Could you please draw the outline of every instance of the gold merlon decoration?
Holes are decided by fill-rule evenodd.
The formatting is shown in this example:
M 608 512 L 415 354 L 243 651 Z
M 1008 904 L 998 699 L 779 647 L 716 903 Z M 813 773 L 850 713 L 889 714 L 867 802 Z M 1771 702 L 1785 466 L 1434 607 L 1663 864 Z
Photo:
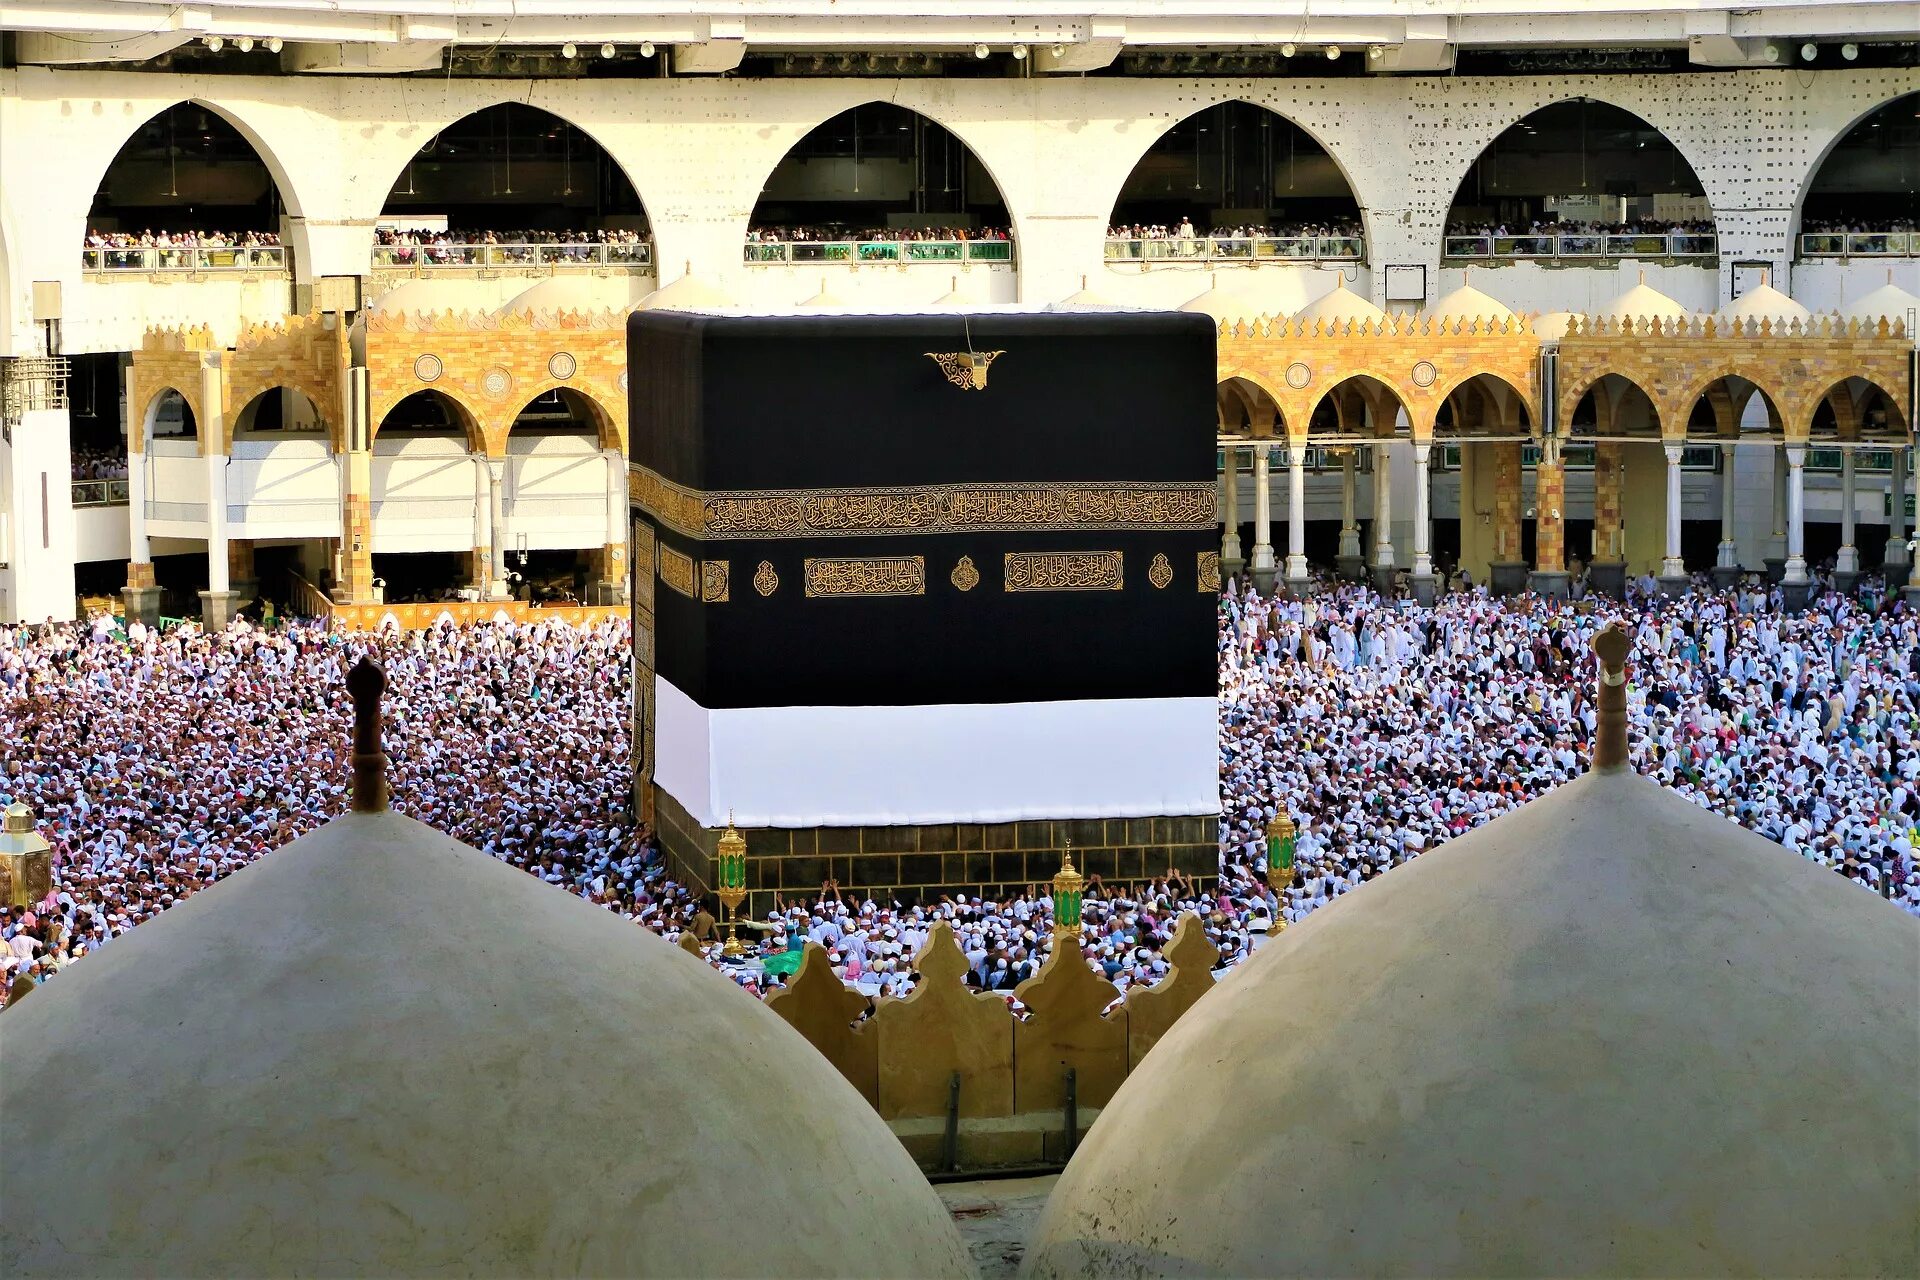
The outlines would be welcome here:
M 803 565 L 803 591 L 808 598 L 894 596 L 917 596 L 925 593 L 924 558 L 919 556 L 806 558 Z
M 734 826 L 733 813 L 729 811 L 727 827 L 718 839 L 714 861 L 715 889 L 728 914 L 728 938 L 723 949 L 724 955 L 737 956 L 744 950 L 737 937 L 737 909 L 746 896 L 746 840 Z
M 1117 550 L 1096 552 L 1005 552 L 1005 591 L 1123 590 L 1123 553 Z
M 730 562 L 723 561 L 702 561 L 701 566 L 701 600 L 706 603 L 726 603 L 730 597 Z
M 989 351 L 968 351 L 943 353 L 927 352 L 927 357 L 935 361 L 948 381 L 963 390 L 982 390 L 986 388 L 989 368 L 995 359 L 1004 354 L 1004 350 Z
M 695 599 L 700 598 L 696 589 L 694 560 L 689 556 L 663 543 L 659 547 L 659 576 L 667 585 L 684 596 Z
M 1070 842 L 1064 850 L 1061 868 L 1052 880 L 1052 896 L 1054 911 L 1054 934 L 1056 938 L 1079 935 L 1082 927 L 1082 913 L 1085 879 L 1072 864 Z
M 950 576 L 951 583 L 958 591 L 965 592 L 972 590 L 980 582 L 980 576 L 971 556 L 963 555 L 956 564 Z
M 1083 482 L 1018 482 L 864 488 L 701 492 L 682 486 L 636 464 L 629 471 L 630 498 L 655 519 L 686 536 L 703 540 L 793 538 L 931 533 L 1213 530 L 1217 524 L 1216 486 L 1184 483 L 1107 481 Z

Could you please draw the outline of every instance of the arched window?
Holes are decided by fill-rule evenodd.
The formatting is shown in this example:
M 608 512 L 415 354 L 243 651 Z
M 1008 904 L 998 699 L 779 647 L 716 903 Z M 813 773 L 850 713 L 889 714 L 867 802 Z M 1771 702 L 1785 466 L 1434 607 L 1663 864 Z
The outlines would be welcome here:
M 104 173 L 90 209 L 82 263 L 85 270 L 206 270 L 279 268 L 286 264 L 279 238 L 283 201 L 271 174 L 253 145 L 217 112 L 195 103 L 180 103 L 147 120 L 122 147 Z
M 1890 101 L 1857 122 L 1823 158 L 1809 185 L 1801 207 L 1799 250 L 1801 256 L 1920 256 L 1920 92 Z
M 1239 100 L 1212 105 L 1177 123 L 1154 143 L 1127 178 L 1110 217 L 1108 260 L 1176 261 L 1199 258 L 1227 264 L 1259 258 L 1356 260 L 1364 255 L 1360 211 L 1348 181 L 1325 149 L 1296 124 L 1270 111 Z
M 1717 252 L 1713 218 L 1702 184 L 1685 158 L 1659 131 L 1624 109 L 1594 99 L 1578 98 L 1541 107 L 1504 131 L 1477 158 L 1457 190 L 1448 214 L 1443 256 L 1451 261 L 1497 258 L 1561 258 L 1565 259 L 1711 257 Z

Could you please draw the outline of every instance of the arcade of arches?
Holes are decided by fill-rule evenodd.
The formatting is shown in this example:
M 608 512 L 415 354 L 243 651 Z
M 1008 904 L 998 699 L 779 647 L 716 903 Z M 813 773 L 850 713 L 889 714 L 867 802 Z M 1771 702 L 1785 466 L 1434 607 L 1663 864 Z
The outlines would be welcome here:
M 1225 475 L 1224 566 L 1305 588 L 1309 560 L 1387 579 L 1408 570 L 1416 594 L 1429 594 L 1452 565 L 1499 589 L 1565 590 L 1573 561 L 1587 564 L 1595 587 L 1619 586 L 1628 570 L 1679 576 L 1689 565 L 1738 572 L 1731 545 L 1733 484 L 1722 485 L 1727 513 L 1721 536 L 1691 554 L 1679 510 L 1684 472 L 1756 451 L 1772 463 L 1778 516 L 1768 565 L 1791 585 L 1808 581 L 1803 471 L 1829 462 L 1844 480 L 1837 560 L 1842 572 L 1905 563 L 1904 504 L 1890 500 L 1886 548 L 1855 546 L 1856 484 L 1904 493 L 1912 344 L 1901 326 L 1821 319 L 1806 323 L 1569 319 L 1554 340 L 1529 321 L 1427 316 L 1335 322 L 1265 319 L 1222 322 L 1218 342 L 1218 433 Z M 248 330 L 234 349 L 218 350 L 204 330 L 153 332 L 132 359 L 128 397 L 149 423 L 164 392 L 177 392 L 193 438 L 149 447 L 205 458 L 209 485 L 223 486 L 229 457 L 255 437 L 304 438 L 342 472 L 340 511 L 304 569 L 341 604 L 370 603 L 411 564 L 433 565 L 471 600 L 526 593 L 540 571 L 573 581 L 560 594 L 611 603 L 624 597 L 626 337 L 620 312 L 429 316 L 375 311 L 347 331 L 319 316 Z M 251 542 L 229 538 L 219 517 L 208 545 L 210 598 L 250 576 Z M 1304 479 L 1308 467 L 1340 470 L 1343 519 L 1309 540 Z M 234 431 L 264 391 L 298 392 L 297 429 Z M 136 491 L 130 593 L 155 588 L 142 495 Z M 1459 471 L 1457 511 L 1433 511 L 1431 476 L 1442 467 Z M 1254 510 L 1239 511 L 1241 456 L 1250 455 Z M 1372 489 L 1364 538 L 1359 496 L 1363 475 Z M 1284 512 L 1285 542 L 1273 538 L 1275 512 Z

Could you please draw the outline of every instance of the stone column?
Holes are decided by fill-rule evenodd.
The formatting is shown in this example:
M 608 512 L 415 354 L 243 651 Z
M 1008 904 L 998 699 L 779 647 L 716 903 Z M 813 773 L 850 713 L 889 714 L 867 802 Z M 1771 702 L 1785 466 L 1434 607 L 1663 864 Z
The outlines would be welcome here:
M 1595 512 L 1592 549 L 1588 572 L 1590 588 L 1617 599 L 1624 598 L 1626 574 L 1622 522 L 1624 487 L 1624 447 L 1619 441 L 1602 441 L 1595 444 L 1594 497 Z
M 372 427 L 368 394 L 368 372 L 363 366 L 349 368 L 346 429 L 342 481 L 343 500 L 340 565 L 333 591 L 335 602 L 359 604 L 374 602 L 372 561 L 371 485 Z
M 208 359 L 200 368 L 200 399 L 202 414 L 197 424 L 206 470 L 206 507 L 208 590 L 201 592 L 203 624 L 210 630 L 223 628 L 236 614 L 239 601 L 231 586 L 228 534 L 228 496 L 227 473 L 230 460 L 224 411 L 224 389 L 222 371 L 217 359 Z
M 1490 586 L 1495 594 L 1503 596 L 1516 594 L 1526 588 L 1529 569 L 1522 557 L 1522 513 L 1524 505 L 1522 455 L 1523 447 L 1519 441 L 1502 441 L 1486 446 L 1494 452 L 1494 491 L 1493 510 L 1494 552 L 1490 566 Z
M 470 584 L 480 599 L 492 598 L 494 578 L 492 553 L 494 542 L 492 485 L 490 467 L 484 454 L 472 454 L 475 480 L 473 549 L 471 555 Z
M 1229 443 L 1223 446 L 1224 464 L 1224 476 L 1222 509 L 1223 529 L 1221 557 L 1223 575 L 1235 576 L 1245 567 L 1238 527 L 1238 445 Z
M 1415 596 L 1422 604 L 1431 604 L 1437 597 L 1437 582 L 1431 562 L 1431 493 L 1430 457 L 1432 446 L 1429 442 L 1416 442 L 1413 446 L 1415 469 L 1414 493 L 1415 507 L 1413 534 L 1414 562 L 1410 579 Z
M 1253 476 L 1255 504 L 1254 533 L 1251 567 L 1256 585 L 1264 592 L 1271 588 L 1275 575 L 1275 561 L 1271 540 L 1270 517 L 1270 441 L 1258 440 L 1253 445 Z
M 1383 439 L 1374 445 L 1373 508 L 1373 539 L 1372 576 L 1375 587 L 1384 592 L 1391 591 L 1394 584 L 1396 566 L 1392 540 L 1391 463 L 1390 440 Z
M 506 553 L 510 535 L 505 515 L 503 488 L 507 459 L 491 459 L 487 460 L 489 483 L 488 498 L 492 536 L 491 551 L 492 587 L 489 598 L 505 599 L 511 596 L 507 581 Z
M 1859 557 L 1856 545 L 1857 460 L 1855 448 L 1842 448 L 1841 491 L 1841 545 L 1837 554 L 1835 572 L 1835 586 L 1842 591 L 1850 591 L 1859 577 Z
M 1806 449 L 1803 444 L 1792 444 L 1785 447 L 1788 470 L 1786 557 L 1783 573 L 1782 583 L 1786 591 L 1786 608 L 1796 611 L 1804 607 L 1810 593 L 1810 586 L 1804 554 L 1804 466 Z
M 1721 463 L 1721 532 L 1713 575 L 1716 586 L 1724 589 L 1733 585 L 1738 579 L 1740 568 L 1735 530 L 1736 518 L 1736 446 L 1732 443 L 1723 443 L 1719 446 Z
M 1570 592 L 1570 578 L 1565 569 L 1564 524 L 1564 471 L 1558 438 L 1550 435 L 1542 440 L 1542 455 L 1536 470 L 1536 565 L 1529 582 L 1530 588 L 1539 594 L 1564 599 Z
M 255 567 L 254 540 L 242 538 L 228 538 L 229 564 L 229 584 L 236 597 L 237 606 L 242 607 L 258 598 L 259 585 Z
M 1288 509 L 1289 549 L 1285 567 L 1286 582 L 1289 590 L 1296 594 L 1306 594 L 1310 587 L 1305 549 L 1304 513 L 1305 495 L 1304 460 L 1304 445 L 1296 442 L 1289 445 L 1289 505 Z
M 1361 549 L 1356 515 L 1357 465 L 1357 450 L 1352 447 L 1343 447 L 1340 452 L 1342 492 L 1342 518 L 1336 563 L 1341 579 L 1358 580 L 1364 574 L 1364 557 Z
M 141 408 L 137 403 L 131 364 L 125 369 L 128 455 L 128 482 L 130 537 L 130 554 L 126 585 L 122 592 L 126 619 L 129 624 L 138 621 L 151 625 L 156 624 L 160 613 L 160 592 L 157 586 L 147 525 L 147 497 L 148 483 L 145 423 L 140 418 Z
M 1784 453 L 1780 447 L 1773 451 L 1773 520 L 1772 533 L 1768 540 L 1764 560 L 1770 581 L 1777 583 L 1782 580 L 1787 552 L 1786 548 L 1787 472 Z
M 600 557 L 600 577 L 591 602 L 601 604 L 621 604 L 627 600 L 627 554 L 628 522 L 626 464 L 619 448 L 605 450 L 608 468 L 605 540 Z
M 1889 534 L 1884 554 L 1884 570 L 1889 588 L 1895 585 L 1899 572 L 1909 564 L 1905 509 L 1905 497 L 1907 470 L 1907 448 L 1901 446 L 1893 448 L 1889 484 Z
M 1683 501 L 1681 463 L 1684 453 L 1684 445 L 1669 443 L 1664 448 L 1666 459 L 1665 548 L 1659 580 L 1663 592 L 1670 596 L 1681 596 L 1688 589 L 1689 579 L 1683 557 L 1682 534 Z

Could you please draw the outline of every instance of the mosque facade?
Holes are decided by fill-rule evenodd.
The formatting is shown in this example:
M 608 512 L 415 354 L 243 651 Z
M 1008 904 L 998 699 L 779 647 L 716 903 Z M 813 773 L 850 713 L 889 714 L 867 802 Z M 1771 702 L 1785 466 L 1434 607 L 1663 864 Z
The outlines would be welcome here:
M 1308 561 L 1414 573 L 1436 565 L 1514 586 L 1599 564 L 1595 578 L 1838 560 L 1843 571 L 1905 565 L 1919 232 L 1913 231 L 1920 71 L 1904 6 L 1645 6 L 1634 12 L 1419 16 L 1392 2 L 1262 19 L 1166 15 L 1126 5 L 933 21 L 883 3 L 857 22 L 765 11 L 616 21 L 591 14 L 423 18 L 379 3 L 316 28 L 303 9 L 211 3 L 154 26 L 142 4 L 93 0 L 52 17 L 10 10 L 0 84 L 0 344 L 9 386 L 0 618 L 70 617 L 83 599 L 219 617 L 257 595 L 356 609 L 402 601 L 615 603 L 632 549 L 614 517 L 625 370 L 615 349 L 622 314 L 647 299 L 778 313 L 801 304 L 883 312 L 1085 303 L 1206 310 L 1220 321 L 1222 563 L 1286 580 Z M 1465 358 L 1471 387 L 1440 376 Z

